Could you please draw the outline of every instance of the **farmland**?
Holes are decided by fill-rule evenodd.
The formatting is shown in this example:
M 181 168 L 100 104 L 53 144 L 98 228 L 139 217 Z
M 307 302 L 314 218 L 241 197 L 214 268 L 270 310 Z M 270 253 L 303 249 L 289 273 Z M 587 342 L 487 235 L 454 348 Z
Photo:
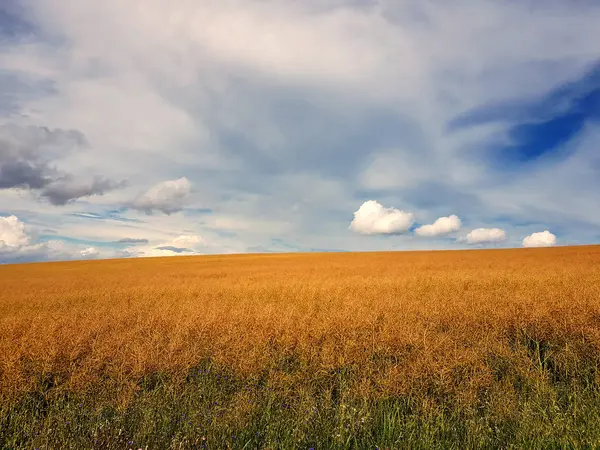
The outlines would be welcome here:
M 412 252 L 203 256 L 28 264 L 0 266 L 0 448 L 316 448 L 595 448 L 600 444 L 600 245 L 536 249 Z

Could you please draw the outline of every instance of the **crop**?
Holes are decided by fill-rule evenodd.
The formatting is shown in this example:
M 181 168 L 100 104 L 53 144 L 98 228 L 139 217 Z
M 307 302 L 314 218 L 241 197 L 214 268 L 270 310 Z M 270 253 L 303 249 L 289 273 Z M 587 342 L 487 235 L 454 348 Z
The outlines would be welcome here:
M 592 448 L 600 446 L 600 246 L 540 249 L 318 254 L 242 255 L 132 259 L 0 266 L 0 448 L 299 448 Z

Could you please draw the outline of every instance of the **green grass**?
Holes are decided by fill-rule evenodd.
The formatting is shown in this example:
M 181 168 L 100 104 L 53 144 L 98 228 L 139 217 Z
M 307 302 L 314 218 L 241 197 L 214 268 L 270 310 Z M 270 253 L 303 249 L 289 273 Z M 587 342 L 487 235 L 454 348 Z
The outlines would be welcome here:
M 138 389 L 126 405 L 118 408 L 107 391 L 72 393 L 66 392 L 46 379 L 37 392 L 31 392 L 0 411 L 0 447 L 4 449 L 103 449 L 146 448 L 151 449 L 224 448 L 385 449 L 398 448 L 415 449 L 514 448 L 551 449 L 600 448 L 600 391 L 594 381 L 576 377 L 558 381 L 547 368 L 540 366 L 536 370 L 536 355 L 532 355 L 531 372 L 528 377 L 495 359 L 489 362 L 496 365 L 502 389 L 480 392 L 475 402 L 465 402 L 433 386 L 417 395 L 363 399 L 354 395 L 352 370 L 342 368 L 291 384 L 277 382 L 273 374 L 266 373 L 255 379 L 237 379 L 207 362 L 189 371 L 185 379 L 175 380 L 167 374 L 152 374 L 138 381 Z M 511 393 L 513 401 L 510 408 L 501 409 Z

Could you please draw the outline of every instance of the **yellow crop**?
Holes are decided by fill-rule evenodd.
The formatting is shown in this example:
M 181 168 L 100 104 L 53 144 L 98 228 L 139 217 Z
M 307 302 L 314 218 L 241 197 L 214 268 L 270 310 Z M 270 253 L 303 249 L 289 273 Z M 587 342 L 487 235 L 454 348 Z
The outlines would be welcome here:
M 538 359 L 541 368 L 551 351 L 556 370 L 568 373 L 584 352 L 600 352 L 600 245 L 543 249 L 367 253 L 207 256 L 112 260 L 0 266 L 0 390 L 5 401 L 34 389 L 46 373 L 60 378 L 62 389 L 78 391 L 109 387 L 124 403 L 136 388 L 136 381 L 148 373 L 167 372 L 177 379 L 206 358 L 243 378 L 253 378 L 268 370 L 272 381 L 283 388 L 308 384 L 320 373 L 346 367 L 353 371 L 353 391 L 366 397 L 439 389 L 468 401 L 483 389 L 501 388 L 494 381 L 504 355 L 515 360 L 523 352 L 523 370 L 536 370 L 524 347 L 515 347 L 516 340 L 529 339 L 532 345 L 545 346 Z M 508 390 L 504 407 L 511 405 Z

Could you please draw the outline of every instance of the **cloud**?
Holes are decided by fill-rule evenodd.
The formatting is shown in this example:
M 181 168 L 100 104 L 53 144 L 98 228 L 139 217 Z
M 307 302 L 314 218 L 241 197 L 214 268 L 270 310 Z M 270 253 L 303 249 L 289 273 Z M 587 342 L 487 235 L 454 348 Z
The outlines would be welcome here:
M 97 195 L 101 195 L 108 191 L 125 185 L 124 181 L 119 183 L 100 177 L 96 177 L 87 181 L 76 181 L 69 178 L 54 182 L 43 189 L 41 196 L 47 198 L 54 205 L 64 205 L 77 199 Z
M 21 188 L 41 191 L 41 197 L 47 198 L 53 205 L 64 205 L 69 202 L 77 199 L 94 195 L 100 195 L 110 190 L 123 186 L 123 183 L 116 183 L 102 177 L 96 176 L 87 181 L 77 181 L 74 176 L 59 170 L 51 164 L 67 156 L 77 149 L 82 149 L 88 145 L 84 135 L 76 130 L 49 129 L 45 127 L 32 126 L 24 127 L 13 124 L 0 125 L 0 189 Z
M 171 246 L 160 246 L 155 248 L 158 250 L 163 250 L 172 252 L 177 253 L 194 253 L 194 251 L 190 249 Z
M 416 229 L 415 232 L 418 236 L 427 237 L 434 237 L 443 235 L 458 231 L 461 227 L 461 221 L 459 217 L 455 215 L 452 215 L 447 217 L 441 217 L 432 224 L 422 226 Z
M 27 187 L 33 189 L 39 189 L 49 183 L 50 179 L 47 175 L 50 170 L 42 164 L 28 161 L 18 160 L 10 160 L 4 159 L 1 164 L 0 169 L 0 189 L 20 187 Z
M 98 257 L 100 253 L 99 252 L 96 248 L 92 247 L 88 247 L 80 251 L 80 256 L 81 254 L 82 258 L 88 259 L 92 259 Z
M 144 193 L 139 195 L 131 202 L 127 206 L 138 210 L 151 215 L 153 211 L 160 211 L 168 215 L 183 210 L 186 199 L 189 197 L 191 190 L 191 184 L 185 176 L 179 179 L 166 181 L 158 184 L 152 187 Z
M 506 232 L 504 230 L 497 228 L 479 228 L 472 231 L 467 235 L 466 239 L 469 244 L 476 244 L 491 243 L 500 242 L 506 240 L 507 238 Z
M 25 232 L 24 224 L 15 216 L 11 216 L 7 217 L 0 217 L 0 248 L 5 247 L 9 247 L 14 248 L 28 245 L 29 242 L 29 238 Z
M 373 154 L 359 177 L 360 184 L 366 189 L 382 191 L 414 187 L 420 180 L 427 179 L 432 167 L 433 162 L 427 166 L 423 165 L 421 162 L 424 155 L 416 152 L 407 151 L 404 149 L 390 149 L 392 150 L 378 151 Z M 418 133 L 413 130 L 409 133 L 413 135 L 411 144 L 415 145 L 419 140 Z M 411 167 L 410 171 L 406 170 L 405 167 Z M 406 136 L 409 132 L 402 130 Z
M 148 239 L 139 238 L 124 238 L 116 241 L 114 242 L 117 244 L 130 244 L 134 245 L 143 244 L 148 244 Z
M 63 130 L 59 129 L 51 130 L 45 127 L 31 126 L 24 127 L 14 124 L 0 125 L 0 189 L 15 188 L 41 189 L 61 175 L 59 171 L 50 165 L 51 161 L 64 157 L 76 148 L 83 147 L 86 143 L 85 138 L 82 134 L 74 130 Z
M 393 208 L 385 208 L 375 200 L 370 200 L 363 203 L 359 209 L 354 214 L 354 218 L 349 227 L 352 230 L 359 233 L 368 235 L 383 234 L 399 234 L 408 231 L 414 222 L 414 216 L 411 212 L 406 212 Z
M 199 247 L 206 245 L 204 241 L 200 236 L 194 235 L 181 235 L 159 246 L 155 247 L 155 250 L 159 250 L 176 253 L 183 253 L 198 254 Z
M 174 238 L 162 242 L 158 244 L 150 245 L 151 244 L 143 245 L 142 243 L 136 244 L 136 247 L 131 247 L 127 248 L 122 251 L 127 256 L 136 257 L 172 256 L 175 254 L 202 254 L 208 248 L 205 240 L 201 237 L 197 235 L 187 234 L 183 234 Z
M 171 245 L 176 246 L 183 247 L 181 246 L 190 247 L 194 247 L 198 245 L 205 244 L 202 238 L 198 236 L 194 235 L 181 235 L 171 241 Z
M 101 252 L 95 248 L 71 244 L 58 240 L 53 240 L 42 242 L 35 242 L 31 235 L 27 233 L 25 225 L 17 216 L 9 216 L 7 217 L 0 217 L 0 264 L 41 261 L 83 259 L 93 259 L 103 256 Z
M 541 232 L 536 232 L 524 238 L 522 242 L 523 247 L 545 247 L 552 246 L 556 244 L 556 236 L 549 231 L 547 230 Z

